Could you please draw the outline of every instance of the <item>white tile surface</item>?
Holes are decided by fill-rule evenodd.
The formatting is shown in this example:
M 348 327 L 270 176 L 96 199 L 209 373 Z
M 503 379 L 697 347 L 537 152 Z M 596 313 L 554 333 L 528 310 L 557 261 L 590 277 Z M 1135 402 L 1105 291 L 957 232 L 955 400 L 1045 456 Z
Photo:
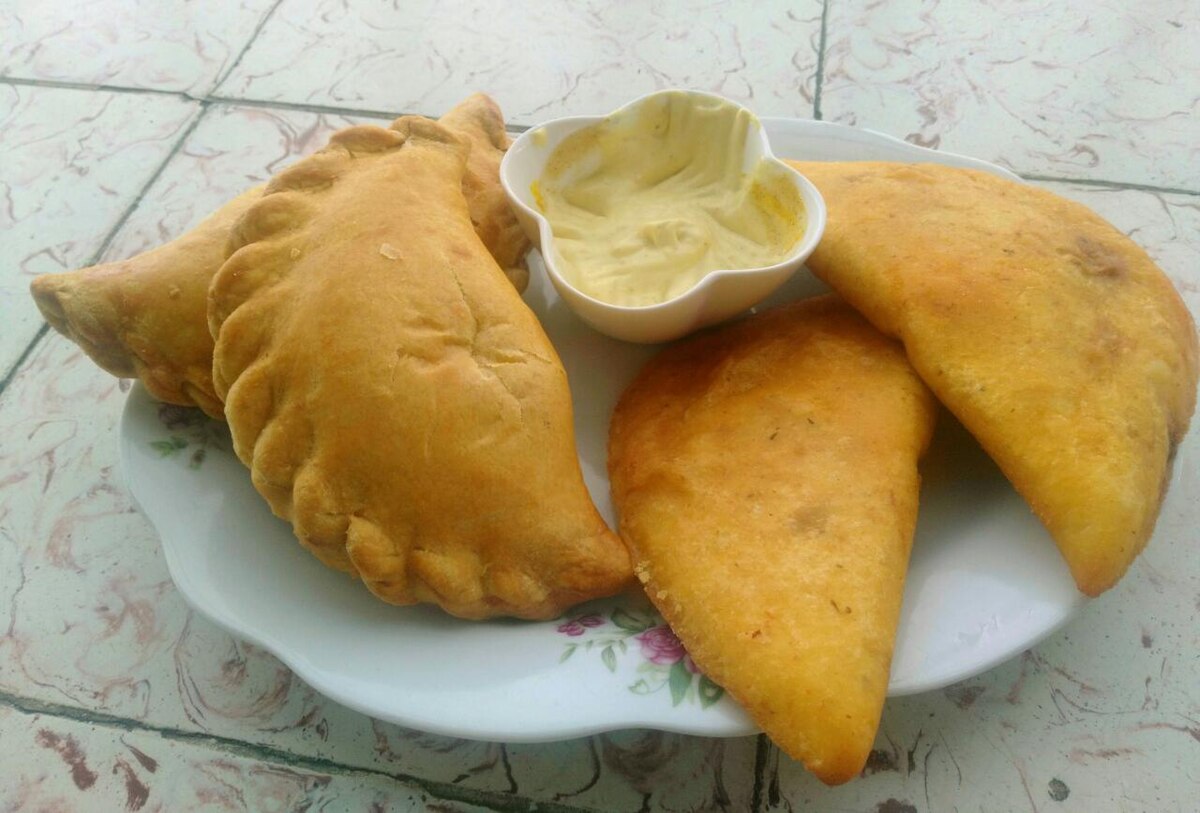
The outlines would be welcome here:
M 401 14 L 385 0 L 345 3 L 340 0 L 284 0 L 237 68 L 218 90 L 221 95 L 435 115 L 447 109 L 470 88 L 492 93 L 512 121 L 527 124 L 562 115 L 605 112 L 636 96 L 663 87 L 684 86 L 721 93 L 750 105 L 762 115 L 811 116 L 821 2 L 734 4 L 716 2 L 632 3 L 537 1 L 524 4 L 488 0 L 442 3 L 431 0 L 406 4 Z
M 229 753 L 215 744 L 168 738 L 159 735 L 0 707 L 0 762 L 4 767 L 4 782 L 0 784 L 0 808 L 9 811 L 169 811 L 180 813 L 195 811 L 302 811 L 306 810 L 435 811 L 442 813 L 482 813 L 489 809 L 436 796 L 423 788 L 384 776 L 352 772 L 331 773 L 324 769 L 268 762 Z
M 69 2 L 38 0 L 8 0 L 0 5 L 0 40 L 0 76 L 156 89 L 204 96 L 233 63 L 276 0 L 238 0 L 218 3 L 181 0 L 76 0 Z
M 941 809 L 1191 810 L 1197 779 L 1199 559 L 1189 545 L 1200 522 L 1200 503 L 1171 500 L 1155 538 L 1124 581 L 1056 636 L 1012 663 L 946 691 L 890 702 L 864 778 L 828 790 L 771 747 L 756 773 L 756 739 L 720 741 L 634 731 L 556 744 L 511 746 L 450 740 L 375 722 L 317 696 L 269 654 L 232 638 L 187 610 L 169 581 L 153 531 L 132 505 L 117 468 L 116 435 L 123 390 L 65 341 L 53 335 L 38 346 L 0 399 L 0 762 L 18 782 L 0 783 L 0 809 L 121 809 L 409 808 L 442 804 L 410 786 L 371 772 L 419 777 L 512 810 L 528 799 L 566 809 L 687 811 L 767 809 L 837 809 L 900 813 Z M 1043 0 L 991 0 L 985 3 L 829 0 L 822 115 L 1006 164 L 1024 173 L 1200 191 L 1199 5 L 1189 0 L 1054 5 Z M 283 0 L 218 92 L 219 96 L 383 111 L 440 113 L 473 89 L 491 91 L 517 123 L 608 109 L 642 92 L 677 84 L 722 92 L 769 116 L 813 113 L 823 3 L 528 3 L 355 0 Z M 272 0 L 223 4 L 105 0 L 71 3 L 0 2 L 0 377 L 41 324 L 26 290 L 32 274 L 78 266 L 95 253 L 191 121 L 200 105 L 162 94 L 119 94 L 4 85 L 2 75 L 208 94 L 252 34 Z M 105 259 L 127 256 L 180 233 L 225 199 L 322 144 L 330 131 L 355 120 L 330 114 L 213 103 L 110 244 Z M 1079 184 L 1048 184 L 1097 210 L 1143 245 L 1200 313 L 1200 196 Z M 1184 443 L 1174 493 L 1200 493 L 1200 431 Z M 71 719 L 89 711 L 129 720 L 130 731 Z M 187 735 L 210 734 L 244 743 L 234 755 Z M 62 715 L 24 712 L 7 698 L 61 710 Z M 165 739 L 137 725 L 185 732 Z M 349 767 L 314 771 L 312 758 Z
M 40 345 L 0 399 L 0 436 L 14 438 L 0 453 L 0 607 L 8 607 L 16 623 L 0 636 L 0 692 L 107 713 L 157 726 L 211 734 L 373 770 L 398 771 L 489 792 L 515 792 L 544 801 L 563 800 L 604 809 L 638 808 L 647 792 L 649 809 L 702 808 L 717 797 L 748 805 L 752 787 L 755 739 L 719 741 L 653 732 L 627 732 L 557 744 L 508 746 L 455 740 L 382 724 L 323 699 L 266 652 L 237 640 L 190 612 L 171 584 L 154 531 L 138 513 L 119 477 L 116 430 L 124 397 L 117 381 L 99 370 L 64 339 L 53 334 Z M 181 232 L 221 202 L 323 144 L 332 131 L 357 121 L 303 112 L 217 106 L 210 109 L 114 239 L 109 257 L 124 257 Z
M 1139 810 L 1185 811 L 1193 808 L 1197 777 L 1196 720 L 1200 705 L 1195 617 L 1200 599 L 1200 560 L 1193 545 L 1200 522 L 1200 501 L 1176 496 L 1200 493 L 1200 426 L 1194 426 L 1178 451 L 1177 476 L 1152 541 L 1117 587 L 1089 604 L 1063 630 L 1014 661 L 940 692 L 890 700 L 864 778 L 835 789 L 825 788 L 799 765 L 773 751 L 763 784 L 771 795 L 769 809 L 809 809 L 879 810 L 889 813 L 959 809 L 1064 811 Z M 1200 310 L 1200 199 L 1189 196 L 1051 183 L 1040 185 L 1091 207 L 1142 244 L 1176 284 L 1195 317 Z
M 824 119 L 876 129 L 918 143 L 998 162 L 1019 172 L 1059 178 L 1100 179 L 1200 191 L 1200 23 L 1200 5 L 1191 0 L 1152 0 L 1136 4 L 1110 0 L 1087 3 L 1057 3 L 1044 0 L 974 3 L 850 0 L 830 3 L 821 107 Z
M 43 322 L 27 290 L 31 279 L 37 274 L 85 265 L 175 145 L 199 107 L 194 103 L 167 97 L 0 85 L 0 300 L 0 379 L 9 370 Z

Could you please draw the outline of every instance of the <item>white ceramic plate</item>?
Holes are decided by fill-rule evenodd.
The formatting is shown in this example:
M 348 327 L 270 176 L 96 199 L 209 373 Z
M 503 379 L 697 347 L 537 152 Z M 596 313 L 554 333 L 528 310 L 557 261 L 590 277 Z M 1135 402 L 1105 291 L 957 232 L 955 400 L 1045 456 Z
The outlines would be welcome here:
M 122 463 L 132 492 L 160 534 L 171 576 L 191 606 L 223 627 L 272 651 L 314 688 L 335 700 L 375 717 L 432 732 L 485 740 L 532 741 L 568 738 L 611 729 L 651 728 L 711 736 L 745 735 L 757 730 L 743 712 L 715 686 L 693 672 L 676 641 L 640 594 L 596 602 L 553 622 L 462 622 L 427 607 L 398 609 L 381 603 L 348 577 L 323 567 L 296 543 L 288 525 L 272 516 L 231 451 L 225 427 L 190 410 L 159 406 L 138 386 L 128 398 L 121 429 Z M 1047 533 L 971 438 L 948 418 L 943 420 L 925 465 L 920 517 L 891 675 L 892 696 L 935 689 L 986 670 L 1040 640 L 1068 619 L 1084 603 Z M 621 391 L 655 349 L 611 341 L 582 324 L 558 298 L 535 260 L 526 302 L 536 311 L 564 361 L 573 388 L 580 459 L 593 498 L 611 524 L 613 513 L 604 469 L 608 417 Z M 885 136 L 828 123 L 764 119 L 777 155 L 814 160 L 868 159 L 937 162 L 1009 173 L 978 161 L 922 149 Z M 803 271 L 762 307 L 821 292 L 824 288 Z

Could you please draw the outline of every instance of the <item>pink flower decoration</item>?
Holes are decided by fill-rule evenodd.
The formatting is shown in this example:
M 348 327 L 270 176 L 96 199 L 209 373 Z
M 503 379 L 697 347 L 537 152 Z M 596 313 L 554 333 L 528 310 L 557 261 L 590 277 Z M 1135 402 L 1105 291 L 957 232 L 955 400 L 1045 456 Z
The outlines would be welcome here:
M 645 631 L 634 637 L 640 642 L 642 656 L 653 663 L 660 665 L 673 665 L 686 656 L 686 651 L 681 643 L 669 626 L 663 624 Z
M 600 616 L 596 614 L 588 614 L 567 620 L 556 628 L 558 632 L 569 636 L 576 637 L 583 635 L 587 628 L 597 627 L 604 623 L 604 619 Z

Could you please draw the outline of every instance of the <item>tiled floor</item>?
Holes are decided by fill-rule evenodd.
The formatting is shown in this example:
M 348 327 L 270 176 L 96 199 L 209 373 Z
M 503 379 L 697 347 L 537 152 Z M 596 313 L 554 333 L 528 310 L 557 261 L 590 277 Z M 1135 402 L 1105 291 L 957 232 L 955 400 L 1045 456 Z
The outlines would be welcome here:
M 410 112 L 437 114 L 474 89 L 491 92 L 518 126 L 562 114 L 598 112 L 658 87 L 685 86 L 717 91 L 771 115 L 826 118 L 991 160 L 1094 208 L 1148 249 L 1200 313 L 1200 33 L 1200 7 L 1187 0 L 1078 4 L 994 0 L 979 4 L 816 0 L 736 6 L 727 3 L 385 2 L 381 0 L 243 0 L 238 4 L 101 0 L 70 4 L 0 2 L 0 588 L 0 764 L 0 809 L 527 809 L 666 810 L 829 809 L 883 811 L 963 809 L 1187 809 L 1197 783 L 1198 672 L 1194 628 L 1200 563 L 1182 546 L 1153 545 L 1124 582 L 1060 633 L 1014 662 L 946 691 L 891 702 L 865 778 L 831 791 L 758 737 L 720 741 L 651 732 L 627 732 L 555 744 L 514 746 L 451 740 L 379 723 L 318 697 L 265 652 L 232 638 L 188 610 L 170 583 L 153 530 L 135 509 L 116 472 L 116 431 L 123 390 L 64 340 L 44 332 L 26 289 L 33 275 L 131 255 L 183 231 L 226 198 L 268 176 L 348 123 Z M 1163 517 L 1160 537 L 1191 539 L 1200 516 L 1190 505 Z M 1200 485 L 1196 433 L 1182 446 L 1179 488 L 1194 494 Z

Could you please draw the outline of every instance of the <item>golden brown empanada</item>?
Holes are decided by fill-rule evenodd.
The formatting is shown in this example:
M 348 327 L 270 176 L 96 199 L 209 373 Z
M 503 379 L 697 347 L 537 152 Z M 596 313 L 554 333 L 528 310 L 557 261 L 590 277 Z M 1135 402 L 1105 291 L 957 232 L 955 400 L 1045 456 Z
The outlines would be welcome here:
M 894 342 L 885 338 L 842 301 L 828 295 L 775 309 L 674 345 L 652 360 L 620 399 L 610 427 L 609 470 L 621 532 L 634 554 L 636 574 L 701 670 L 731 693 L 776 743 L 827 783 L 846 782 L 862 769 L 873 742 L 883 706 L 917 509 L 919 482 L 917 463 L 931 436 L 937 406 Z
M 222 418 L 222 405 L 213 390 L 211 377 L 213 344 L 206 322 L 207 294 L 211 278 L 225 258 L 230 228 L 262 194 L 261 185 L 237 196 L 190 231 L 170 242 L 132 258 L 64 273 L 46 274 L 33 279 L 30 290 L 45 319 L 53 328 L 80 346 L 101 368 L 119 377 L 138 377 L 152 396 L 168 403 L 200 407 L 210 416 Z
M 518 291 L 525 291 L 529 278 L 525 259 L 532 245 L 520 226 L 499 180 L 499 167 L 510 142 L 500 109 L 490 97 L 477 92 L 440 118 L 438 122 L 470 140 L 471 148 L 463 181 L 463 189 L 476 233 Z
M 583 484 L 574 442 L 571 405 L 565 371 L 536 319 L 473 231 L 461 185 L 469 144 L 438 123 L 414 117 L 400 119 L 390 128 L 354 127 L 335 135 L 327 148 L 278 175 L 234 229 L 233 253 L 212 282 L 209 316 L 216 343 L 214 382 L 224 401 L 237 455 L 252 469 L 253 482 L 279 516 L 290 519 L 301 542 L 326 564 L 357 574 L 376 595 L 392 603 L 434 602 L 459 617 L 550 618 L 578 601 L 613 593 L 632 576 L 628 554 L 597 513 Z
M 885 333 L 903 340 L 910 362 L 935 394 L 979 441 L 1053 535 L 1081 591 L 1095 596 L 1115 584 L 1150 537 L 1168 484 L 1173 450 L 1185 433 L 1196 402 L 1198 344 L 1192 318 L 1169 280 L 1139 247 L 1087 208 L 1040 189 L 981 172 L 940 166 L 875 163 L 796 163 L 821 191 L 828 205 L 828 227 L 808 265 Z
M 225 259 L 230 226 L 261 196 L 261 185 L 238 196 L 189 232 L 160 247 L 131 258 L 65 273 L 43 275 L 32 281 L 31 291 L 45 318 L 55 329 L 77 343 L 99 366 L 117 376 L 140 378 L 154 398 L 186 406 L 198 405 L 213 417 L 223 417 L 222 406 L 212 388 L 211 375 L 213 346 L 206 319 L 207 291 L 213 275 Z M 491 98 L 476 93 L 447 113 L 441 121 L 470 140 L 472 149 L 463 185 L 477 232 L 518 290 L 523 290 L 529 278 L 523 262 L 530 245 L 515 219 L 499 181 L 499 163 L 508 144 L 501 113 Z

